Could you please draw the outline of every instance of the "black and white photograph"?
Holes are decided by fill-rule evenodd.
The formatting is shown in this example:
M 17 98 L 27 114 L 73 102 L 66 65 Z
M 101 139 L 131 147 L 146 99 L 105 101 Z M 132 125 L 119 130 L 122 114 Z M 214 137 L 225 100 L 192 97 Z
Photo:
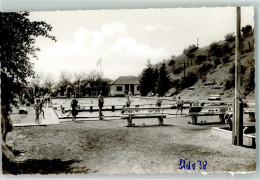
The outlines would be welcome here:
M 121 174 L 202 173 L 220 172 L 225 173 L 251 173 L 256 171 L 256 152 L 255 83 L 255 39 L 254 6 L 228 6 L 221 7 L 120 9 L 49 11 L 32 11 L 0 12 L 0 26 L 1 92 L 2 175 L 38 174 L 42 175 L 57 174 L 97 174 L 110 175 Z

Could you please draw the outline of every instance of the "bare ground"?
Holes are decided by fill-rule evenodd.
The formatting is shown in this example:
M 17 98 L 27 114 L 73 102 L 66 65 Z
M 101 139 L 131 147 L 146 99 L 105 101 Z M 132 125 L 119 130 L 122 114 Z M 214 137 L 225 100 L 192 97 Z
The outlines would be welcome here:
M 15 162 L 10 162 L 3 157 L 3 173 L 21 174 L 36 173 L 48 174 L 49 173 L 94 173 L 109 174 L 150 173 L 162 173 L 185 172 L 189 171 L 196 172 L 202 171 L 211 172 L 219 172 L 230 171 L 234 172 L 245 171 L 255 171 L 256 167 L 256 150 L 248 148 L 235 146 L 231 142 L 216 137 L 211 134 L 211 125 L 200 126 L 188 124 L 191 118 L 185 117 L 180 118 L 167 118 L 165 121 L 166 126 L 157 126 L 158 121 L 155 119 L 147 119 L 133 120 L 137 127 L 126 127 L 126 120 L 71 122 L 64 122 L 59 125 L 46 126 L 20 127 L 16 127 L 7 137 L 7 145 L 16 152 Z M 196 164 L 196 170 L 179 169 L 178 165 L 180 158 Z M 200 170 L 197 160 L 207 161 L 206 170 Z

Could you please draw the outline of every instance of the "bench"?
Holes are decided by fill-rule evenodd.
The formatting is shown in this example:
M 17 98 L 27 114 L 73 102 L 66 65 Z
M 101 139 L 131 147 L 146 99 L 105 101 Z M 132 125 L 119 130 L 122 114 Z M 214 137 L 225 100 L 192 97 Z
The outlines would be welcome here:
M 197 124 L 198 115 L 199 116 L 219 116 L 220 120 L 221 123 L 225 123 L 224 115 L 226 110 L 229 106 L 191 106 L 187 115 L 192 117 L 192 124 Z
M 157 118 L 158 118 L 159 124 L 160 126 L 163 125 L 163 118 L 165 118 L 170 114 L 164 113 L 163 112 L 164 108 L 158 107 L 137 107 L 133 108 L 123 108 L 122 110 L 123 114 L 121 115 L 121 119 L 127 119 L 128 124 L 126 125 L 129 127 L 133 126 L 132 119 Z M 149 111 L 147 112 L 141 112 L 143 111 Z

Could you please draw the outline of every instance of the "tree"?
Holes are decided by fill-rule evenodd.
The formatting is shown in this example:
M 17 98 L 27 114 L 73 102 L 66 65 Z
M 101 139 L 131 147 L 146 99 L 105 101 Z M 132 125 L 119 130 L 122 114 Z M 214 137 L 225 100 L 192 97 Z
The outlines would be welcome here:
M 49 31 L 53 30 L 50 25 L 43 21 L 30 21 L 28 12 L 10 13 L 4 13 L 0 12 L 0 17 L 1 57 L 1 111 L 2 115 L 1 119 L 2 131 L 2 139 L 3 159 L 9 159 L 13 158 L 12 154 L 5 145 L 5 140 L 6 134 L 12 130 L 12 128 L 7 128 L 11 126 L 10 124 L 9 113 L 11 109 L 11 104 L 15 102 L 14 98 L 16 94 L 21 94 L 24 88 L 27 84 L 27 77 L 34 77 L 33 65 L 30 61 L 31 57 L 37 59 L 36 51 L 37 53 L 40 49 L 35 46 L 35 38 L 41 36 L 56 41 L 56 37 L 49 35 Z
M 154 68 L 154 78 L 155 84 L 154 82 L 155 87 L 155 91 L 157 89 L 158 85 L 159 81 L 158 83 L 159 77 L 159 72 L 157 66 Z
M 194 58 L 195 54 L 195 52 L 199 49 L 196 45 L 192 44 L 194 45 L 191 45 L 186 49 L 183 50 L 183 54 L 185 54 L 188 58 L 188 60 L 189 58 L 191 63 L 189 64 L 192 65 L 192 59 Z
M 250 25 L 245 25 L 247 26 L 241 28 L 243 29 L 241 30 L 243 34 L 244 38 L 245 37 L 250 33 L 252 32 L 252 26 Z
M 153 92 L 154 94 L 155 90 L 155 85 L 156 81 L 154 75 L 154 69 L 153 69 L 151 64 L 149 60 L 148 60 L 147 64 L 147 68 L 144 69 L 141 75 L 140 80 L 140 92 L 142 96 L 146 96 L 149 92 Z
M 225 35 L 225 41 L 231 43 L 235 41 L 236 37 L 234 34 L 234 31 L 233 33 L 229 33 Z
M 210 45 L 209 54 L 209 55 L 219 58 L 221 58 L 223 55 L 223 51 L 222 46 L 215 42 L 214 42 Z
M 170 89 L 171 85 L 171 83 L 170 78 L 166 70 L 166 67 L 164 63 L 163 63 L 160 69 L 159 74 L 158 84 L 157 89 L 157 93 L 161 96 L 162 96 Z
M 57 85 L 58 89 L 58 90 L 60 94 L 60 95 L 64 96 L 65 94 L 63 93 L 67 92 L 67 95 L 69 95 L 69 92 L 68 94 L 67 89 L 70 93 L 72 90 L 72 84 L 71 80 L 72 78 L 72 74 L 68 72 L 64 71 L 63 70 L 60 74 L 58 86 Z
M 52 88 L 55 82 L 54 77 L 53 79 L 53 74 L 52 73 L 48 73 L 45 78 L 44 80 L 44 84 L 43 84 L 45 88 L 45 90 L 46 88 L 49 94 L 50 92 L 50 91 Z
M 36 37 L 41 36 L 57 41 L 55 37 L 48 34 L 52 29 L 50 25 L 43 21 L 32 21 L 32 22 L 28 19 L 29 13 L 27 12 L 22 12 L 20 13 L 0 13 L 0 23 L 1 31 L 0 29 L 1 45 L 1 89 L 2 93 L 1 100 L 2 104 L 5 104 L 8 108 L 13 101 L 15 94 L 19 94 L 22 90 L 27 84 L 26 77 L 34 77 L 33 64 L 29 61 L 30 57 L 37 58 L 36 51 L 37 53 L 40 49 L 34 46 Z
M 198 57 L 197 55 L 196 62 L 195 60 L 196 64 L 200 64 L 199 65 L 203 62 L 207 60 L 207 56 L 203 55 L 199 55 Z
M 175 60 L 173 59 L 172 58 L 168 64 L 168 65 L 172 67 L 172 73 L 175 69 Z

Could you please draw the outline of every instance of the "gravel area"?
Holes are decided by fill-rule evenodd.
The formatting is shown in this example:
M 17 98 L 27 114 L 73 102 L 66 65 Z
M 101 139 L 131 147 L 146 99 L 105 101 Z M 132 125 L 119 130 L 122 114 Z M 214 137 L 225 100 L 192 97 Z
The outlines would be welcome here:
M 79 122 L 63 122 L 58 125 L 42 126 L 20 127 L 15 127 L 13 131 L 7 135 L 7 145 L 15 152 L 16 157 L 14 162 L 6 162 L 3 158 L 3 173 L 22 174 L 30 174 L 39 173 L 43 174 L 76 173 L 120 174 L 139 173 L 137 174 L 150 173 L 198 172 L 224 172 L 228 171 L 237 172 L 248 172 L 256 170 L 256 149 L 235 146 L 230 142 L 212 135 L 211 131 L 211 127 L 220 126 L 224 125 L 195 125 L 187 124 L 191 117 L 165 118 L 165 126 L 158 126 L 158 119 L 142 119 L 132 120 L 136 127 L 126 127 L 126 120 L 85 121 Z M 179 169 L 179 164 L 181 158 L 187 162 L 195 163 L 195 170 Z M 198 160 L 203 162 L 208 161 L 205 169 L 200 169 Z M 206 117 L 202 117 L 208 120 L 210 120 Z

